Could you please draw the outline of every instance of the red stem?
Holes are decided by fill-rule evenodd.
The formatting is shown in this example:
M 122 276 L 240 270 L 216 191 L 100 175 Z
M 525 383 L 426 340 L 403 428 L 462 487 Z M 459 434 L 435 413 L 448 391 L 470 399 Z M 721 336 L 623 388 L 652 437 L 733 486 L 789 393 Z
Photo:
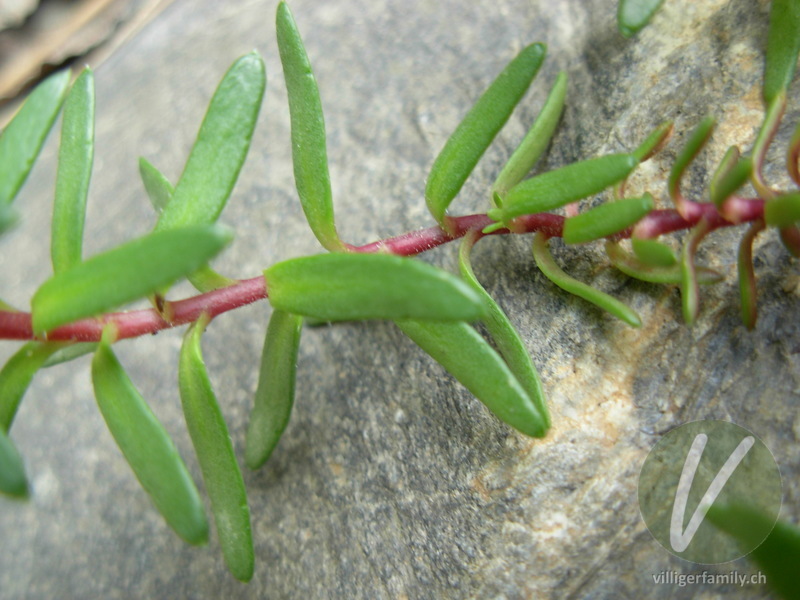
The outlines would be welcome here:
M 169 303 L 170 321 L 165 320 L 157 310 L 149 309 L 111 313 L 74 322 L 57 328 L 47 333 L 46 339 L 54 341 L 99 341 L 104 327 L 112 322 L 117 328 L 117 339 L 136 337 L 196 321 L 205 312 L 212 318 L 218 315 L 268 297 L 264 278 L 260 276 L 240 281 L 230 286 L 189 298 Z M 387 252 L 403 256 L 413 256 L 464 236 L 469 230 L 480 230 L 494 222 L 484 214 L 447 218 L 451 234 L 436 226 L 360 246 L 348 246 L 351 251 L 364 253 Z M 636 236 L 648 238 L 692 227 L 705 217 L 712 229 L 734 225 L 720 216 L 713 204 L 694 204 L 699 207 L 696 218 L 684 219 L 676 210 L 654 210 L 635 226 Z M 549 237 L 561 237 L 565 217 L 548 213 L 521 216 L 512 222 L 513 230 L 501 229 L 491 234 L 521 234 L 541 231 Z M 0 339 L 15 340 L 45 339 L 34 336 L 31 323 L 31 314 L 26 312 L 0 311 Z M 738 223 L 755 221 L 763 216 L 764 200 L 737 198 L 735 203 Z M 630 237 L 632 229 L 616 234 L 615 239 Z

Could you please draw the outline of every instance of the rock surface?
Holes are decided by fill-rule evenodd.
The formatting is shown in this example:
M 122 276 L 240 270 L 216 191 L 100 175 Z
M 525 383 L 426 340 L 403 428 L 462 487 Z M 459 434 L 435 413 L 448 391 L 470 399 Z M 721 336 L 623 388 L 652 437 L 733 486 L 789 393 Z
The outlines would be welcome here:
M 87 359 L 38 373 L 12 430 L 33 484 L 32 501 L 23 504 L 0 499 L 0 584 L 2 598 L 617 598 L 770 597 L 764 586 L 654 585 L 653 577 L 665 570 L 693 573 L 755 570 L 746 560 L 710 568 L 676 559 L 655 543 L 640 517 L 636 492 L 638 472 L 648 451 L 667 429 L 697 419 L 729 419 L 755 432 L 772 450 L 784 476 L 784 517 L 798 522 L 800 331 L 800 284 L 795 265 L 772 232 L 759 237 L 756 249 L 761 315 L 753 333 L 740 325 L 735 269 L 737 231 L 717 233 L 703 247 L 701 259 L 726 274 L 724 283 L 703 291 L 700 320 L 693 329 L 682 324 L 678 290 L 637 283 L 613 271 L 597 246 L 556 247 L 555 256 L 572 274 L 618 296 L 640 312 L 645 326 L 636 331 L 557 289 L 535 269 L 526 237 L 487 240 L 475 250 L 475 270 L 521 331 L 545 382 L 555 425 L 546 439 L 534 442 L 512 433 L 390 324 L 364 323 L 305 330 L 301 344 L 295 413 L 279 448 L 262 471 L 246 473 L 256 543 L 256 576 L 244 587 L 226 572 L 216 541 L 203 548 L 186 547 L 168 530 L 129 471 L 93 404 Z M 454 126 L 500 68 L 527 42 L 545 41 L 550 55 L 535 85 L 452 206 L 456 214 L 485 210 L 491 180 L 532 121 L 559 69 L 570 74 L 568 107 L 543 169 L 603 153 L 632 148 L 663 119 L 675 119 L 677 138 L 630 183 L 664 199 L 666 173 L 681 141 L 707 112 L 719 117 L 720 127 L 687 179 L 686 193 L 702 198 L 710 172 L 730 143 L 749 148 L 762 114 L 759 89 L 769 3 L 749 0 L 668 0 L 651 25 L 634 39 L 625 40 L 615 31 L 615 1 L 430 1 L 292 1 L 319 82 L 326 116 L 337 219 L 343 238 L 357 244 L 430 225 L 423 198 L 426 170 Z M 250 277 L 277 260 L 321 251 L 303 220 L 293 187 L 285 94 L 274 38 L 274 0 L 228 3 L 178 1 L 96 72 L 98 116 L 96 160 L 87 227 L 87 252 L 96 252 L 149 229 L 155 222 L 137 174 L 137 156 L 144 155 L 176 181 L 215 84 L 234 59 L 256 47 L 268 64 L 268 90 L 250 156 L 222 221 L 237 229 L 237 242 L 215 264 L 226 275 Z M 206 335 L 205 354 L 239 457 L 257 376 L 258 357 L 270 307 L 263 303 L 218 318 Z M 19 202 L 25 222 L 0 241 L 2 298 L 21 307 L 49 273 L 46 242 L 57 135 L 53 135 Z M 119 356 L 174 438 L 198 481 L 200 476 L 181 417 L 175 374 L 181 331 L 119 344 Z M 782 148 L 800 114 L 800 106 L 792 101 L 776 147 Z M 433 263 L 453 269 L 455 250 L 451 246 L 425 255 Z M 787 184 L 777 151 L 766 176 L 777 185 Z M 3 342 L 3 358 L 17 346 Z

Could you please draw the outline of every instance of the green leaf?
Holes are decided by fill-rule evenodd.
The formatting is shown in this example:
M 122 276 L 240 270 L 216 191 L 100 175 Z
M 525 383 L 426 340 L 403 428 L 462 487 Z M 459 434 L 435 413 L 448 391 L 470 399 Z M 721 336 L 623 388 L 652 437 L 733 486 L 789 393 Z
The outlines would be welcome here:
M 566 96 L 567 82 L 568 78 L 566 72 L 560 72 L 539 114 L 523 140 L 513 153 L 499 174 L 492 188 L 492 193 L 496 206 L 500 205 L 496 199 L 504 197 L 508 190 L 520 182 L 533 167 L 546 149 L 554 133 L 562 112 Z
M 682 309 L 684 319 L 687 325 L 693 325 L 699 311 L 699 296 L 697 270 L 695 259 L 697 248 L 704 237 L 711 230 L 707 222 L 704 218 L 687 233 L 683 243 L 680 263 L 681 271 L 681 287 Z
M 489 216 L 494 220 L 506 223 L 514 217 L 548 211 L 601 192 L 608 187 L 626 178 L 638 162 L 632 154 L 613 154 L 576 163 L 533 177 L 513 187 L 505 198 L 502 207 L 489 212 Z
M 670 247 L 656 240 L 631 237 L 631 244 L 636 257 L 646 265 L 660 267 L 670 267 L 677 264 L 677 257 Z
M 526 435 L 533 437 L 544 437 L 548 428 L 547 422 L 504 361 L 478 333 L 469 324 L 461 322 L 409 321 L 396 321 L 400 329 L 458 380 L 502 421 Z
M 748 555 L 749 559 L 755 562 L 766 578 L 768 584 L 782 599 L 799 599 L 800 595 L 797 584 L 797 573 L 800 562 L 800 528 L 787 522 L 778 520 L 775 524 L 767 538 Z M 774 519 L 753 508 L 739 505 L 721 505 L 716 503 L 708 510 L 707 517 L 712 524 L 750 547 L 760 542 L 761 532 L 768 529 Z
M 77 319 L 92 316 L 149 294 L 196 270 L 217 253 L 231 240 L 231 234 L 218 226 L 204 225 L 152 233 L 95 256 L 49 279 L 36 292 L 32 300 L 32 319 L 34 332 L 41 333 Z
M 737 271 L 739 284 L 742 320 L 746 327 L 751 330 L 755 328 L 757 317 L 757 297 L 756 282 L 752 257 L 752 248 L 753 242 L 758 233 L 764 229 L 764 223 L 759 220 L 752 224 L 740 243 L 737 261 Z
M 617 16 L 618 28 L 620 32 L 624 37 L 629 38 L 639 32 L 651 19 L 664 0 L 619 0 Z
M 774 193 L 764 180 L 762 170 L 766 160 L 767 152 L 780 126 L 787 103 L 787 94 L 785 90 L 780 90 L 774 97 L 772 101 L 768 106 L 751 151 L 753 166 L 751 177 L 752 184 L 759 196 L 765 199 L 771 199 Z
M 13 444 L 4 431 L 0 429 L 0 493 L 6 494 L 13 497 L 22 498 L 28 496 L 28 486 L 24 470 L 24 466 L 20 456 Z
M 341 251 L 345 249 L 335 228 L 332 196 L 327 157 L 325 125 L 318 87 L 301 37 L 294 19 L 287 5 L 282 1 L 278 6 L 276 20 L 278 46 L 287 88 L 291 125 L 292 152 L 295 182 L 304 213 L 315 236 L 326 249 L 333 251 Z
M 431 214 L 442 225 L 446 210 L 496 135 L 507 121 L 539 70 L 546 53 L 546 46 L 538 43 L 527 46 L 507 65 L 467 114 L 446 143 L 434 162 L 429 175 L 425 192 L 426 201 Z
M 97 346 L 97 342 L 78 342 L 76 343 L 69 343 L 65 345 L 52 354 L 43 364 L 41 368 L 48 368 L 60 364 L 71 361 L 85 355 L 95 352 Z
M 12 423 L 22 399 L 35 374 L 45 363 L 52 354 L 68 344 L 53 342 L 44 343 L 31 341 L 25 344 L 7 361 L 0 373 L 0 431 L 8 431 Z
M 294 401 L 296 364 L 303 318 L 278 310 L 273 310 L 265 338 L 262 354 L 258 385 L 247 433 L 245 456 L 248 467 L 255 470 L 265 463 L 276 446 L 288 423 Z
M 253 52 L 238 59 L 230 68 L 221 81 L 211 101 L 182 174 L 169 201 L 162 211 L 156 226 L 157 232 L 190 225 L 215 223 L 229 198 L 247 154 L 257 119 L 266 83 L 266 78 L 263 61 L 257 53 Z
M 0 195 L 0 207 L 10 204 L 26 179 L 55 120 L 60 108 L 69 83 L 70 74 L 67 69 L 51 76 L 36 87 L 18 112 L 0 135 Z
M 82 244 L 87 196 L 92 169 L 94 145 L 94 83 L 92 71 L 87 67 L 82 72 L 73 85 L 65 101 L 58 161 L 55 198 L 52 220 L 51 256 L 55 273 L 63 272 L 82 261 Z
M 157 212 L 161 213 L 171 199 L 174 192 L 174 188 L 167 178 L 153 165 L 143 157 L 139 157 L 139 172 L 149 199 L 154 208 Z
M 650 194 L 637 198 L 628 198 L 609 203 L 602 204 L 584 213 L 566 219 L 564 224 L 563 233 L 564 242 L 568 244 L 584 243 L 606 237 L 622 231 L 633 225 L 649 213 L 654 207 L 654 200 Z
M 477 320 L 485 314 L 485 307 L 479 295 L 465 283 L 455 276 L 417 260 L 386 254 L 326 254 L 293 259 L 275 264 L 264 272 L 270 302 L 276 309 L 328 321 L 376 319 L 392 319 Z
M 668 188 L 670 196 L 676 204 L 680 202 L 681 198 L 679 185 L 685 171 L 698 154 L 707 143 L 712 133 L 716 123 L 715 118 L 708 116 L 695 128 L 684 146 L 677 156 L 673 164 L 668 181 Z
M 765 202 L 764 209 L 764 215 L 767 226 L 788 227 L 800 220 L 800 193 L 794 192 L 781 195 Z
M 201 337 L 208 320 L 202 317 L 188 329 L 181 348 L 179 367 L 179 389 L 185 418 L 209 497 L 225 562 L 233 575 L 241 581 L 246 582 L 252 578 L 254 567 L 254 554 L 249 512 L 244 482 L 234 452 L 229 433 L 210 382 L 202 356 Z
M 636 157 L 637 161 L 641 163 L 647 160 L 662 148 L 671 136 L 674 128 L 672 120 L 661 124 L 648 136 L 642 144 L 634 150 L 632 154 Z
M 617 242 L 607 241 L 606 246 L 606 251 L 613 265 L 628 276 L 651 283 L 670 284 L 681 284 L 683 275 L 680 264 L 676 262 L 671 265 L 656 265 L 643 261 L 636 257 L 625 252 Z M 723 275 L 707 267 L 695 266 L 695 274 L 698 284 L 705 285 L 717 283 L 723 280 Z
M 787 90 L 793 79 L 800 51 L 800 4 L 795 0 L 772 0 L 766 54 L 763 93 L 765 102 L 769 107 L 780 92 Z
M 575 279 L 568 275 L 557 265 L 549 251 L 547 236 L 539 232 L 534 235 L 533 248 L 533 254 L 537 265 L 546 277 L 559 287 L 596 305 L 633 327 L 641 327 L 641 321 L 638 315 L 625 304 L 605 293 Z
M 111 433 L 137 478 L 169 525 L 182 539 L 192 544 L 206 544 L 208 537 L 208 525 L 201 500 L 194 484 L 170 437 L 128 377 L 110 347 L 106 332 L 94 356 L 92 364 L 92 377 L 97 403 Z
M 459 250 L 459 265 L 462 276 L 482 297 L 489 310 L 483 321 L 500 354 L 537 409 L 546 431 L 550 426 L 550 419 L 545 396 L 538 373 L 521 338 L 505 313 L 480 283 L 475 275 L 470 262 L 470 252 L 479 235 L 474 231 L 464 237 Z

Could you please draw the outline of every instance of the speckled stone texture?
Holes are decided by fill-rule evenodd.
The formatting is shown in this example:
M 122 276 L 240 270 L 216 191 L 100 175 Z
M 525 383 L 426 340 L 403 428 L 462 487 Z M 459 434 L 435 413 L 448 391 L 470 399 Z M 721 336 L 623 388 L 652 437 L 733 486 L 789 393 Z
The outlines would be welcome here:
M 227 574 L 215 540 L 206 548 L 186 547 L 168 530 L 125 464 L 93 403 L 87 358 L 39 373 L 12 429 L 34 487 L 28 504 L 0 500 L 0 595 L 3 599 L 168 598 L 502 599 L 545 598 L 764 598 L 764 586 L 654 585 L 653 576 L 667 569 L 688 573 L 754 570 L 745 560 L 710 568 L 673 558 L 653 540 L 640 518 L 636 494 L 638 471 L 649 449 L 670 427 L 700 418 L 728 419 L 750 429 L 772 449 L 784 476 L 784 517 L 798 521 L 800 332 L 797 266 L 772 232 L 759 236 L 755 252 L 762 315 L 753 333 L 740 324 L 734 256 L 741 230 L 716 233 L 701 247 L 701 261 L 724 272 L 725 282 L 703 292 L 699 323 L 691 329 L 682 324 L 678 290 L 631 281 L 609 267 L 599 245 L 554 248 L 555 257 L 570 273 L 619 297 L 639 311 L 645 324 L 636 331 L 557 289 L 535 269 L 526 237 L 488 239 L 475 248 L 475 271 L 516 323 L 542 374 L 553 411 L 554 429 L 544 441 L 527 440 L 506 428 L 389 323 L 361 323 L 306 330 L 301 341 L 295 411 L 281 444 L 262 471 L 246 472 L 256 543 L 256 576 L 246 587 Z M 292 1 L 319 81 L 329 134 L 329 154 L 339 230 L 348 242 L 361 243 L 430 225 L 423 198 L 426 170 L 459 119 L 501 68 L 525 43 L 545 41 L 550 55 L 535 85 L 452 206 L 455 214 L 485 210 L 491 181 L 538 111 L 558 70 L 570 74 L 568 107 L 542 170 L 603 153 L 633 148 L 661 120 L 675 119 L 676 140 L 631 180 L 631 191 L 649 189 L 664 203 L 666 171 L 689 130 L 708 112 L 720 118 L 718 131 L 687 177 L 686 193 L 702 198 L 711 171 L 730 143 L 750 147 L 762 114 L 759 89 L 769 3 L 763 0 L 668 0 L 651 25 L 631 41 L 616 33 L 613 0 Z M 253 147 L 223 221 L 239 233 L 235 243 L 215 264 L 224 273 L 249 278 L 277 260 L 321 251 L 304 222 L 293 185 L 285 92 L 274 36 L 275 1 L 216 2 L 179 0 L 97 71 L 97 159 L 87 225 L 87 252 L 95 252 L 152 228 L 154 218 L 137 175 L 137 156 L 144 155 L 176 181 L 216 82 L 234 59 L 256 47 L 265 58 L 270 82 Z M 269 307 L 262 303 L 218 318 L 205 336 L 205 356 L 240 458 Z M 48 273 L 48 222 L 53 183 L 54 134 L 19 201 L 26 219 L 15 232 L 1 239 L 0 297 L 22 307 Z M 181 331 L 119 344 L 118 354 L 142 392 L 165 423 L 199 482 L 199 473 L 180 412 L 175 373 Z M 792 100 L 766 175 L 776 185 L 787 184 L 780 153 L 800 115 L 800 104 Z M 452 270 L 456 249 L 446 246 L 423 259 Z M 3 358 L 17 346 L 3 342 Z

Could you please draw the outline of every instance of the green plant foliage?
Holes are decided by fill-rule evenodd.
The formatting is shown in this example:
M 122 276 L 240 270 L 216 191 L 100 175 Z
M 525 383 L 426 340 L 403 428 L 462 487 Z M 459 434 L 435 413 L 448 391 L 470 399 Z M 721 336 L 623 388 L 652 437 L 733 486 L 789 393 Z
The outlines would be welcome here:
M 139 172 L 149 199 L 155 210 L 160 214 L 169 202 L 174 192 L 174 188 L 167 178 L 153 165 L 143 157 L 139 158 Z
M 671 136 L 674 128 L 673 122 L 669 121 L 658 126 L 632 153 L 640 163 L 647 160 L 661 149 Z
M 66 344 L 54 342 L 45 343 L 37 342 L 28 342 L 21 347 L 6 363 L 0 373 L 0 431 L 8 431 L 13 421 L 21 401 L 35 374 L 55 352 L 64 347 Z
M 714 117 L 706 117 L 695 129 L 690 135 L 687 141 L 676 158 L 671 170 L 668 181 L 668 188 L 671 198 L 677 203 L 680 198 L 680 182 L 687 168 L 706 144 L 710 138 L 716 123 Z
M 523 387 L 500 356 L 491 347 L 469 324 L 461 322 L 445 322 L 404 320 L 395 322 L 401 330 L 459 381 L 494 414 L 503 422 L 531 437 L 543 437 L 548 430 L 547 419 L 540 412 Z
M 277 309 L 326 321 L 389 319 L 477 320 L 485 314 L 485 307 L 479 295 L 465 283 L 453 275 L 416 260 L 383 254 L 329 254 L 293 259 L 275 264 L 264 272 L 271 304 Z
M 51 254 L 54 272 L 59 274 L 82 261 L 82 246 L 86 203 L 91 175 L 94 150 L 94 81 L 92 71 L 86 67 L 75 81 L 65 101 L 64 108 L 51 232 Z
M 130 380 L 111 349 L 109 341 L 105 338 L 98 347 L 92 362 L 92 378 L 98 406 L 113 437 L 139 481 L 169 525 L 181 538 L 191 544 L 205 544 L 208 538 L 208 526 L 201 499 L 191 478 L 171 439 Z
M 201 339 L 203 331 L 208 323 L 207 318 L 201 318 L 188 329 L 181 350 L 179 366 L 179 388 L 185 418 L 209 497 L 224 558 L 232 574 L 241 581 L 247 582 L 252 578 L 254 569 L 254 554 L 249 511 L 244 483 L 233 449 L 229 433 L 210 382 L 202 356 Z
M 559 287 L 596 305 L 633 327 L 641 327 L 641 321 L 638 315 L 626 305 L 614 298 L 588 285 L 578 281 L 566 274 L 555 262 L 549 250 L 547 236 L 538 232 L 534 237 L 533 246 L 533 254 L 537 265 L 546 277 Z
M 794 76 L 800 51 L 800 4 L 795 0 L 772 0 L 770 14 L 769 28 L 767 43 L 763 91 L 764 101 L 767 106 L 771 105 L 779 94 L 787 89 Z
M 792 192 L 777 197 L 765 203 L 764 214 L 766 224 L 771 226 L 786 227 L 792 225 L 800 220 L 800 193 Z
M 757 301 L 756 282 L 752 257 L 752 245 L 755 238 L 764 228 L 764 223 L 759 221 L 752 225 L 740 243 L 737 261 L 737 271 L 739 283 L 742 321 L 748 329 L 753 329 L 756 323 L 757 315 Z
M 256 123 L 266 83 L 266 78 L 263 61 L 257 53 L 253 52 L 238 59 L 230 68 L 220 83 L 212 99 L 182 174 L 169 201 L 163 208 L 156 227 L 157 232 L 192 225 L 214 223 L 226 204 L 245 160 Z
M 204 225 L 152 233 L 95 256 L 64 272 L 58 274 L 42 284 L 32 299 L 32 318 L 35 332 L 44 332 L 71 321 L 91 316 L 147 295 L 194 271 L 219 252 L 231 239 L 231 234 L 216 225 Z
M 287 88 L 291 123 L 292 151 L 295 181 L 299 197 L 311 230 L 325 248 L 332 251 L 341 251 L 345 249 L 335 229 L 332 194 L 328 166 L 325 126 L 318 87 L 301 37 L 293 16 L 285 3 L 281 2 L 278 7 L 276 21 L 278 46 Z
M 299 316 L 275 309 L 270 319 L 262 351 L 260 373 L 246 438 L 245 460 L 248 467 L 256 469 L 263 465 L 272 453 L 288 424 L 294 400 L 296 365 L 303 320 Z
M 683 243 L 680 262 L 681 272 L 681 285 L 682 310 L 685 323 L 691 326 L 695 321 L 699 311 L 699 296 L 697 270 L 695 259 L 696 251 L 701 241 L 709 231 L 709 226 L 706 220 L 701 220 L 686 236 Z
M 0 208 L 4 208 L 10 204 L 25 181 L 54 122 L 62 104 L 69 82 L 69 71 L 62 71 L 53 75 L 37 86 L 12 120 L 5 128 L 0 137 Z M 6 215 L 3 220 L 7 223 L 12 219 Z
M 663 2 L 663 0 L 619 0 L 617 17 L 618 27 L 620 32 L 624 37 L 629 38 L 633 36 L 641 30 L 650 20 Z
M 566 95 L 568 77 L 565 72 L 561 72 L 557 77 L 539 114 L 519 146 L 514 151 L 496 179 L 492 189 L 493 198 L 502 198 L 513 187 L 522 180 L 533 167 L 544 152 L 551 140 L 562 113 Z
M 23 498 L 28 496 L 28 486 L 23 464 L 20 456 L 13 444 L 4 431 L 0 430 L 0 493 L 15 497 Z
M 637 198 L 629 198 L 610 203 L 602 204 L 582 214 L 566 219 L 564 226 L 563 235 L 564 242 L 568 244 L 577 244 L 597 240 L 620 232 L 633 225 L 650 212 L 654 207 L 654 200 L 650 194 Z
M 441 225 L 444 221 L 445 211 L 457 194 L 483 154 L 496 135 L 506 122 L 536 75 L 545 57 L 546 49 L 543 44 L 532 44 L 523 49 L 505 68 L 471 109 L 450 137 L 434 162 L 426 183 L 425 196 L 429 211 Z M 526 156 L 518 156 L 519 160 L 526 162 Z M 529 154 L 529 150 L 524 149 L 523 154 Z
M 656 240 L 638 238 L 634 236 L 631 239 L 632 248 L 637 258 L 644 263 L 651 266 L 664 267 L 669 267 L 677 264 L 677 257 L 670 247 Z
M 607 241 L 606 246 L 606 252 L 614 266 L 628 276 L 651 283 L 680 285 L 683 276 L 680 264 L 676 261 L 670 265 L 660 265 L 642 260 L 637 256 L 628 254 L 617 242 Z M 695 274 L 698 284 L 705 285 L 717 283 L 723 280 L 723 275 L 707 267 L 695 266 Z M 674 260 L 674 254 L 667 248 Z

